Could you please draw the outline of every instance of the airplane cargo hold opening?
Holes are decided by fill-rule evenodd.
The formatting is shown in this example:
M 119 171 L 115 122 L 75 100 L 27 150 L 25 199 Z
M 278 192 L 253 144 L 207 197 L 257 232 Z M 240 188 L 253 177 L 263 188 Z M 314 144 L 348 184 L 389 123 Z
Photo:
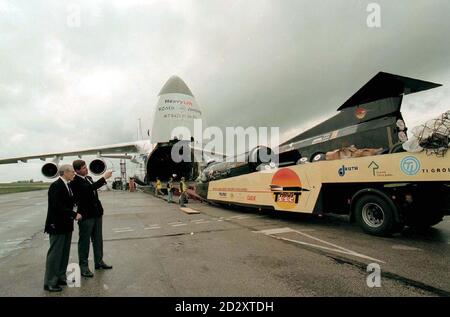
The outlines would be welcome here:
M 195 179 L 197 177 L 198 169 L 197 164 L 194 160 L 193 153 L 191 153 L 191 162 L 180 162 L 178 163 L 173 160 L 171 156 L 172 149 L 175 143 L 171 143 L 159 144 L 157 146 L 149 156 L 147 162 L 147 172 L 146 181 L 149 182 L 155 181 L 157 177 L 162 181 L 166 181 L 175 174 L 176 175 L 175 179 L 180 179 L 182 176 L 189 180 Z

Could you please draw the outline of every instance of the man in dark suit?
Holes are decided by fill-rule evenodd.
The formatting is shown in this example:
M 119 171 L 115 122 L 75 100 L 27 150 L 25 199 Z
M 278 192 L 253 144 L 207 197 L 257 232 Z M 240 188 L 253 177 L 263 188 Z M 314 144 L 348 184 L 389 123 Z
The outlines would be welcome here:
M 103 248 L 102 225 L 103 208 L 98 196 L 97 189 L 106 184 L 106 179 L 111 177 L 113 171 L 107 171 L 102 178 L 95 182 L 88 175 L 88 170 L 85 161 L 76 159 L 73 163 L 73 167 L 76 173 L 75 177 L 71 184 L 78 207 L 78 212 L 82 215 L 83 220 L 78 222 L 79 228 L 79 236 L 78 249 L 79 263 L 81 271 L 81 275 L 85 277 L 93 277 L 93 273 L 89 270 L 88 261 L 90 242 L 92 240 L 94 256 L 95 269 L 112 269 L 112 266 L 106 264 L 103 260 Z
M 81 220 L 81 215 L 74 211 L 74 198 L 69 182 L 74 178 L 75 174 L 73 167 L 68 164 L 61 166 L 59 170 L 60 178 L 50 185 L 48 192 L 48 211 L 45 226 L 45 232 L 49 234 L 50 247 L 47 254 L 45 275 L 44 282 L 44 290 L 52 292 L 58 292 L 62 290 L 61 285 L 67 285 L 66 280 L 66 271 L 68 265 L 73 227 L 73 220 Z

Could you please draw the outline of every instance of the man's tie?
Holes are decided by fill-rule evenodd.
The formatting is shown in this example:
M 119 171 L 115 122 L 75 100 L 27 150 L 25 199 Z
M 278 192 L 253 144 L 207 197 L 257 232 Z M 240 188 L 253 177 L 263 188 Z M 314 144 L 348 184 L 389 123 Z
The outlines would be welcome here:
M 86 176 L 85 179 L 90 183 L 88 184 L 93 184 L 93 183 L 90 178 Z M 98 197 L 97 191 L 95 190 L 93 190 L 95 198 L 96 197 Z
M 67 183 L 67 188 L 69 192 L 69 194 L 72 198 L 73 195 L 73 192 L 72 191 L 69 183 Z

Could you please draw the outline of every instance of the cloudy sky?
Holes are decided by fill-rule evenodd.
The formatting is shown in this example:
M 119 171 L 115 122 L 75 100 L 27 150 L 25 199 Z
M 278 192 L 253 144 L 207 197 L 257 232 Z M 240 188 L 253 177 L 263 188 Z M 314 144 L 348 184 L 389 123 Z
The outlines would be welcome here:
M 369 28 L 367 6 L 375 1 L 353 0 L 181 0 L 41 1 L 0 1 L 0 157 L 5 157 L 67 150 L 136 140 L 138 118 L 142 118 L 144 132 L 149 127 L 158 92 L 168 78 L 175 74 L 185 81 L 196 97 L 208 124 L 221 127 L 232 126 L 279 126 L 282 134 L 282 141 L 332 115 L 343 102 L 380 70 L 440 83 L 443 87 L 405 97 L 402 111 L 408 126 L 418 124 L 450 108 L 450 19 L 450 0 L 417 0 L 377 1 L 381 9 L 381 28 Z M 0 182 L 31 178 L 40 179 L 40 163 L 0 166 Z

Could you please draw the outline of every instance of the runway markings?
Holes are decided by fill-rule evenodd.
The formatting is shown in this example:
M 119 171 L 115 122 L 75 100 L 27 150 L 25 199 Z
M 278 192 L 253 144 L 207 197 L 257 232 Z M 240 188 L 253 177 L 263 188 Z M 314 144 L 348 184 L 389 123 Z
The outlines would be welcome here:
M 422 249 L 408 246 L 404 245 L 394 245 L 393 244 L 392 249 L 396 250 L 411 251 L 423 251 Z
M 255 231 L 255 233 L 261 233 L 276 239 L 292 242 L 298 244 L 316 248 L 325 250 L 333 252 L 341 253 L 358 257 L 382 263 L 386 263 L 384 261 L 370 257 L 366 255 L 353 251 L 329 242 L 300 231 L 286 227 L 284 228 L 277 228 L 258 231 Z M 298 240 L 290 239 L 278 236 L 276 235 L 284 233 L 296 233 L 301 235 L 305 237 L 319 242 L 328 246 L 319 245 Z
M 115 233 L 121 233 L 128 232 L 132 232 L 135 230 L 133 229 L 129 229 L 127 230 L 115 231 Z
M 5 240 L 9 242 L 10 241 L 20 241 L 18 240 L 22 241 L 28 238 L 23 237 L 21 238 L 11 239 Z
M 24 238 L 9 239 L 4 242 L 3 241 L 3 245 L 17 245 L 22 243 L 26 241 L 30 241 L 32 239 L 28 238 L 22 237 Z
M 113 229 L 115 233 L 131 232 L 135 230 L 130 227 L 125 227 L 123 228 L 115 228 Z
M 184 222 L 180 221 L 170 222 L 167 223 L 168 226 L 175 227 L 187 226 L 189 224 L 207 224 L 213 222 L 220 222 L 234 220 L 238 220 L 254 218 L 261 218 L 266 216 L 254 216 L 242 214 L 241 215 L 237 215 L 227 218 L 223 217 L 208 219 L 199 219 L 191 220 Z M 111 229 L 116 233 L 129 232 L 136 231 L 130 227 L 121 227 L 119 228 L 115 228 Z M 163 227 L 159 224 L 151 224 L 143 228 L 145 230 L 153 230 L 160 229 Z M 311 230 L 313 229 L 308 229 Z
M 0 222 L 0 224 L 7 224 L 20 223 L 24 223 L 29 221 L 27 220 L 12 220 L 10 221 L 4 221 Z
M 11 241 L 10 242 L 6 242 L 2 243 L 5 245 L 18 244 L 22 242 L 20 241 Z
M 255 231 L 255 233 L 261 233 L 267 235 L 273 235 L 277 234 L 293 232 L 293 230 L 289 228 L 277 228 L 273 229 L 270 229 L 258 231 Z
M 131 227 L 121 227 L 119 228 L 113 228 L 114 231 L 118 230 L 121 231 L 119 230 L 124 230 L 131 229 Z
M 240 220 L 244 219 L 248 219 L 252 217 L 250 216 L 249 216 L 243 215 L 245 216 L 241 216 L 233 218 L 232 219 Z

